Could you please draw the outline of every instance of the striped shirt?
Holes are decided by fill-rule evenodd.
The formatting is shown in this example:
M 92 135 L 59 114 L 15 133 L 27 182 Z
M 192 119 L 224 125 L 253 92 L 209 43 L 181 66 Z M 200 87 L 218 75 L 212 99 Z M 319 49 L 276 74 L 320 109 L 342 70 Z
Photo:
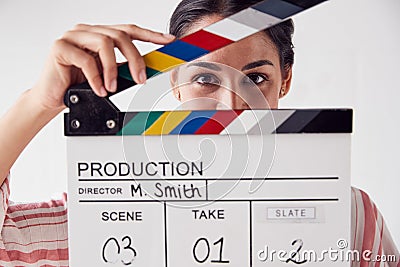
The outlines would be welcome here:
M 0 266 L 68 266 L 68 246 L 66 193 L 61 200 L 40 203 L 22 204 L 14 204 L 9 201 L 9 182 L 8 177 L 0 189 L 0 227 L 1 231 L 0 248 Z M 387 262 L 369 261 L 363 258 L 358 261 L 352 261 L 351 267 L 380 267 L 384 266 L 395 267 L 400 267 L 399 254 L 381 215 L 374 204 L 366 193 L 356 188 L 352 188 L 351 247 L 359 251 L 371 250 L 370 259 L 377 259 L 383 255 L 395 255 L 396 261 Z

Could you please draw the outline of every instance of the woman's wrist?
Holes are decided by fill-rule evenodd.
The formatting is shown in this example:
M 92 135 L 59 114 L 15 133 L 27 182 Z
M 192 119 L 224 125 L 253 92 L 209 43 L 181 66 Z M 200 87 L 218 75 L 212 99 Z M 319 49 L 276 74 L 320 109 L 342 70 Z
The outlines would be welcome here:
M 49 96 L 40 96 L 40 92 L 37 88 L 33 88 L 25 91 L 20 97 L 16 104 L 17 106 L 21 106 L 21 108 L 27 112 L 29 112 L 34 116 L 41 121 L 51 120 L 53 118 L 63 110 L 66 108 L 63 104 L 55 106 L 53 105 L 49 105 L 46 102 L 46 98 Z
M 21 142 L 23 144 L 32 138 L 47 124 L 65 108 L 63 106 L 57 107 L 52 107 L 46 106 L 38 96 L 36 91 L 34 89 L 30 89 L 23 92 L 12 108 L 7 112 L 2 120 L 7 120 L 9 125 L 12 125 L 10 130 L 16 132 L 19 137 L 17 142 Z
M 34 91 L 32 89 L 24 92 L 17 101 L 4 116 L 0 118 L 0 128 L 8 130 L 0 132 L 0 162 L 2 163 L 0 167 L 0 184 L 7 175 L 15 161 L 26 146 L 39 131 L 58 114 L 64 109 L 62 107 L 54 108 L 49 108 L 41 104 Z

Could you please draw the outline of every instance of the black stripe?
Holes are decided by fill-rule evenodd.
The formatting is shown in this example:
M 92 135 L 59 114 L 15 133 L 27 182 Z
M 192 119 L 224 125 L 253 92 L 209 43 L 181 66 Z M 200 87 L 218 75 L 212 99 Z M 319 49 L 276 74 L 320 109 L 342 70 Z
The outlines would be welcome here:
M 312 7 L 323 2 L 328 1 L 326 0 L 283 0 L 290 3 L 296 5 L 305 9 L 311 8 Z
M 298 13 L 304 10 L 303 8 L 283 0 L 271 0 L 267 1 L 264 1 L 252 7 L 252 8 L 264 13 L 268 14 L 281 19 L 285 19 Z
M 296 110 L 294 114 L 291 116 L 276 129 L 275 133 L 344 133 L 352 133 L 352 123 L 353 113 L 351 109 L 342 109 L 340 110 Z
M 301 133 L 303 128 L 311 122 L 321 111 L 319 110 L 297 110 L 276 129 L 275 133 Z

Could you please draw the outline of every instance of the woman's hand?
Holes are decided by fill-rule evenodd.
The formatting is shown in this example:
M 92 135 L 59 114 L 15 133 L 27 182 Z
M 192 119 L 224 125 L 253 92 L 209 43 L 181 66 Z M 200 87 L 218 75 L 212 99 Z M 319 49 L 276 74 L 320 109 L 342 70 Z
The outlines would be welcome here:
M 174 40 L 173 36 L 147 30 L 134 25 L 99 26 L 77 25 L 74 29 L 65 33 L 62 38 L 55 42 L 42 74 L 36 85 L 21 96 L 16 103 L 0 120 L 0 129 L 8 129 L 0 133 L 0 186 L 15 161 L 26 146 L 39 131 L 64 108 L 63 98 L 66 91 L 70 86 L 87 80 L 97 95 L 106 96 L 108 92 L 115 92 L 117 87 L 116 80 L 118 74 L 114 48 L 117 47 L 127 59 L 132 76 L 137 83 L 144 83 L 146 79 L 145 64 L 136 47 L 132 44 L 132 40 L 138 40 L 151 42 L 159 44 L 166 44 Z
M 128 61 L 129 66 L 133 79 L 138 83 L 144 83 L 146 80 L 146 67 L 143 59 L 134 45 L 131 40 L 138 40 L 160 44 L 166 44 L 174 40 L 173 36 L 141 28 L 134 25 L 95 26 L 80 24 L 67 32 L 58 40 L 54 44 L 40 79 L 30 92 L 36 100 L 39 105 L 46 109 L 57 110 L 64 108 L 63 97 L 68 87 L 75 84 L 81 83 L 87 80 L 97 95 L 103 97 L 107 95 L 107 92 L 115 92 L 117 88 L 117 77 L 118 73 L 116 59 L 114 51 L 115 46 L 119 49 Z

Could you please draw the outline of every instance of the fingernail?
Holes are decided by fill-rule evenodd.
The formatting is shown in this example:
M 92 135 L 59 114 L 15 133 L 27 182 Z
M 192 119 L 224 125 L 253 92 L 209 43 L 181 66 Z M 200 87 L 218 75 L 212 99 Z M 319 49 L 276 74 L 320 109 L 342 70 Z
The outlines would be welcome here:
M 104 87 L 103 85 L 100 89 L 100 95 L 103 97 L 107 96 L 107 92 L 105 88 Z
M 162 35 L 166 38 L 170 39 L 174 39 L 176 37 L 174 35 L 166 33 L 165 33 Z
M 144 84 L 146 81 L 147 77 L 146 72 L 145 70 L 141 70 L 140 74 L 139 75 L 139 79 L 141 84 Z
M 117 88 L 117 80 L 115 79 L 113 80 L 112 81 L 110 87 L 111 92 L 116 92 Z

